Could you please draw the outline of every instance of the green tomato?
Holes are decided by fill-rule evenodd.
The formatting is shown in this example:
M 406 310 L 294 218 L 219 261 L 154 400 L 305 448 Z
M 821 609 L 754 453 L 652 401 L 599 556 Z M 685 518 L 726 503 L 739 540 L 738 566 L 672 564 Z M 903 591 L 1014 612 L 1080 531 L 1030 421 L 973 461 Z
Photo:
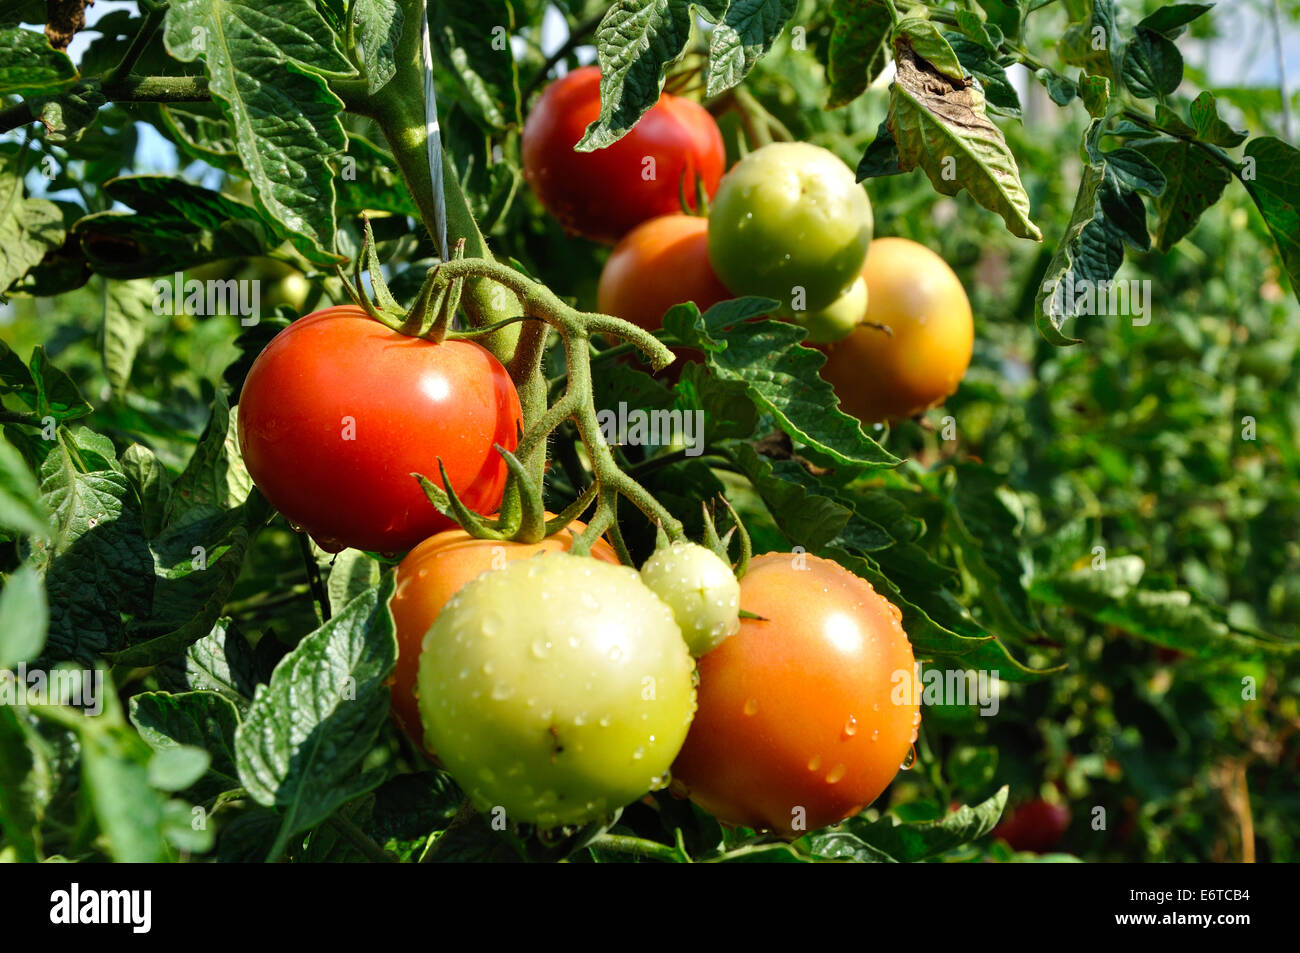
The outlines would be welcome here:
M 692 655 L 702 656 L 739 630 L 739 583 L 730 566 L 711 550 L 693 543 L 678 542 L 656 551 L 643 565 L 640 572 L 643 583 L 669 606 Z
M 847 165 L 826 149 L 799 141 L 764 145 L 741 160 L 723 178 L 709 211 L 708 256 L 716 274 L 734 295 L 765 295 L 782 303 L 782 313 L 790 317 L 795 310 L 814 311 L 832 304 L 859 278 L 873 234 L 872 210 L 865 191 Z
M 793 321 L 807 329 L 808 335 L 806 339 L 807 343 L 828 343 L 840 340 L 849 335 L 865 317 L 868 300 L 868 291 L 865 279 L 859 277 L 846 293 L 826 307 L 816 311 L 796 312 Z
M 548 828 L 589 823 L 667 783 L 669 768 L 683 743 L 695 709 L 692 660 L 670 609 L 642 584 L 635 570 L 569 554 L 551 553 L 515 562 L 470 581 L 449 601 L 423 639 L 417 692 L 426 741 L 481 812 L 503 807 L 508 819 Z

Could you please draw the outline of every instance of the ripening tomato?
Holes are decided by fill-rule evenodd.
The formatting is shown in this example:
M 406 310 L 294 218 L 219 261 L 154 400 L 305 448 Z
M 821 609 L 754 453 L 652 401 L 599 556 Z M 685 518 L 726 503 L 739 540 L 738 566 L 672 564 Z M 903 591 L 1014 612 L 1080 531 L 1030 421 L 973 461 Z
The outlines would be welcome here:
M 676 788 L 722 821 L 796 836 L 855 815 L 879 796 L 907 758 L 919 724 L 919 695 L 911 646 L 901 626 L 901 612 L 864 581 L 832 561 L 805 554 L 771 553 L 752 559 L 740 583 L 740 607 L 763 618 L 742 618 L 739 632 L 699 659 L 698 710 L 686 743 L 673 768 Z
M 761 295 L 777 300 L 784 316 L 823 309 L 849 291 L 859 276 L 874 231 L 870 200 L 851 169 L 831 151 L 803 142 L 775 142 L 752 151 L 724 176 L 709 212 L 708 253 L 716 274 L 735 295 Z
M 507 820 L 549 827 L 586 824 L 667 783 L 666 774 L 685 737 L 694 710 L 693 662 L 669 607 L 642 583 L 635 569 L 554 551 L 515 562 L 470 581 L 449 601 L 423 641 L 418 678 L 419 705 L 427 743 L 481 812 L 503 807 Z
M 869 290 L 865 321 L 842 340 L 830 345 L 822 376 L 832 384 L 844 410 L 866 423 L 905 419 L 927 410 L 954 393 L 967 369 L 972 355 L 974 335 L 971 305 L 959 278 L 941 257 L 921 244 L 900 238 L 881 238 L 871 243 L 863 272 Z M 872 324 L 888 326 L 893 334 L 884 332 Z
M 569 552 L 575 538 L 586 526 L 575 520 L 567 528 L 536 543 L 477 539 L 460 529 L 448 530 L 430 537 L 411 550 L 397 568 L 395 594 L 389 602 L 396 628 L 398 656 L 391 687 L 391 708 L 398 725 L 418 744 L 423 744 L 423 734 L 415 692 L 421 647 L 424 637 L 449 599 L 467 583 L 484 572 L 502 568 L 510 562 L 545 552 Z M 617 565 L 619 560 L 613 548 L 603 540 L 597 540 L 590 550 L 592 558 Z
M 435 510 L 412 473 L 419 473 L 442 486 L 438 462 L 442 460 L 455 491 L 471 510 L 496 512 L 509 471 L 493 444 L 514 450 L 521 421 L 519 397 L 507 372 L 492 354 L 476 343 L 461 341 L 432 342 L 400 334 L 369 318 L 359 307 L 336 306 L 306 316 L 279 333 L 253 363 L 244 384 L 238 408 L 239 443 L 250 474 L 260 491 L 291 523 L 304 529 L 327 551 L 348 547 L 383 552 L 404 550 L 454 524 Z
M 732 296 L 714 273 L 707 255 L 707 219 L 700 217 L 678 214 L 658 217 L 641 224 L 622 238 L 612 252 L 601 273 L 597 295 L 599 311 L 628 321 L 648 331 L 661 329 L 663 315 L 674 305 L 692 301 L 701 312 Z
M 648 219 L 680 210 L 682 193 L 694 209 L 697 175 L 710 198 L 715 193 L 726 162 L 722 136 L 710 113 L 693 101 L 665 93 L 626 135 L 608 147 L 588 152 L 573 151 L 589 124 L 596 120 L 600 111 L 600 70 L 596 66 L 581 67 L 548 85 L 529 114 L 522 135 L 523 173 L 541 203 L 566 229 L 611 245 L 633 228 Z

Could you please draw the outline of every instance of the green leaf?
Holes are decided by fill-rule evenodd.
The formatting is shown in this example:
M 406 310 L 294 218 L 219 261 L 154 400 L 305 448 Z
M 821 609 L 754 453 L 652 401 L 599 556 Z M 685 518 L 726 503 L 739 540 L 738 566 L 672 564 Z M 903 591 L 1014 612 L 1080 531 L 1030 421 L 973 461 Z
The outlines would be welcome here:
M 834 0 L 830 10 L 834 23 L 829 41 L 828 66 L 829 88 L 827 106 L 834 109 L 843 106 L 858 98 L 883 71 L 888 61 L 892 21 L 888 8 L 882 0 Z
M 266 220 L 256 209 L 229 197 L 170 176 L 146 175 L 115 178 L 103 186 L 107 199 L 131 207 L 135 212 L 108 211 L 86 215 L 73 228 L 95 270 L 109 277 L 127 279 L 165 275 L 170 281 L 153 283 L 153 305 L 162 313 L 172 313 L 178 296 L 186 309 L 192 289 L 170 285 L 184 269 L 213 261 L 262 254 L 278 243 L 271 235 Z M 232 314 L 237 283 L 231 281 L 196 291 L 203 305 L 196 310 L 202 315 L 224 310 Z M 220 308 L 213 291 L 220 291 Z M 133 306 L 134 294 L 127 306 Z
M 67 374 L 49 362 L 44 346 L 36 346 L 29 367 L 36 389 L 35 412 L 41 418 L 52 417 L 59 421 L 73 420 L 88 415 L 92 409 L 81 395 L 77 386 Z
M 1176 45 L 1168 38 L 1158 33 L 1139 27 L 1134 38 L 1129 42 L 1125 50 L 1122 69 L 1122 77 L 1130 92 L 1140 98 L 1156 98 L 1169 95 L 1181 84 L 1183 75 L 1183 59 Z
M 1118 54 L 1121 46 L 1116 35 L 1116 21 L 1113 0 L 1093 0 L 1091 13 L 1088 18 L 1067 27 L 1058 46 L 1059 55 L 1067 63 L 1085 68 L 1088 73 L 1105 76 L 1113 81 L 1117 75 Z
M 898 823 L 888 815 L 874 822 L 860 816 L 845 822 L 843 826 L 864 844 L 900 862 L 912 862 L 930 859 L 979 839 L 992 831 L 1005 807 L 1008 789 L 1004 786 L 993 796 L 976 806 L 963 806 L 939 820 L 919 823 Z
M 163 526 L 167 504 L 171 489 L 171 477 L 167 470 L 150 449 L 140 444 L 131 444 L 121 456 L 121 469 L 131 482 L 140 501 L 142 524 L 145 536 L 151 539 L 159 534 Z
M 1258 137 L 1250 142 L 1245 151 L 1245 165 L 1242 171 L 1243 181 L 1263 216 L 1276 243 L 1285 268 L 1291 279 L 1293 292 L 1300 299 L 1300 151 L 1279 139 L 1271 137 Z
M 130 719 L 147 743 L 156 751 L 201 749 L 211 756 L 197 776 L 178 786 L 168 787 L 167 790 L 188 790 L 195 800 L 206 803 L 224 793 L 238 789 L 241 785 L 236 765 L 235 738 L 239 722 L 238 711 L 230 700 L 213 691 L 196 691 L 186 693 L 144 692 L 131 697 Z
M 210 632 L 187 649 L 184 660 L 182 680 L 185 686 L 196 692 L 212 692 L 221 695 L 241 710 L 245 709 L 252 698 L 259 680 L 254 651 L 245 638 L 233 625 L 229 618 L 219 618 Z
M 177 0 L 168 9 L 163 35 L 168 53 L 185 63 L 204 58 L 212 93 L 230 122 L 241 164 L 253 182 L 259 207 L 275 220 L 301 253 L 323 266 L 336 262 L 333 176 L 346 142 L 339 116 L 343 104 L 329 89 L 323 77 L 355 73 L 314 4 L 286 0 Z
M 828 497 L 802 486 L 799 481 L 788 479 L 793 468 L 800 466 L 792 461 L 771 462 L 759 456 L 750 444 L 741 444 L 732 452 L 732 458 L 757 491 L 783 533 L 793 543 L 814 551 L 836 537 L 848 522 L 852 513 L 850 508 Z
M 343 611 L 307 637 L 279 663 L 268 686 L 260 686 L 245 719 L 236 733 L 235 749 L 240 777 L 253 800 L 282 812 L 282 827 L 268 859 L 276 859 L 291 836 L 321 822 L 348 800 L 377 786 L 383 780 L 382 771 L 357 772 L 360 762 L 370 750 L 388 715 L 389 697 L 384 682 L 392 672 L 396 657 L 394 625 L 387 605 L 394 589 L 391 573 L 381 584 L 357 597 Z
M 936 71 L 955 84 L 961 84 L 965 80 L 967 73 L 950 44 L 937 25 L 925 17 L 909 15 L 902 19 L 894 33 L 893 41 L 896 47 L 908 46 L 914 54 L 913 59 L 920 58 Z
M 52 512 L 52 540 L 33 542 L 33 565 L 44 573 L 50 608 L 50 629 L 45 655 L 52 660 L 68 659 L 88 662 L 101 653 L 122 647 L 124 640 L 123 618 L 147 612 L 153 589 L 153 559 L 143 535 L 138 502 L 126 476 L 64 435 L 46 457 L 41 469 L 41 501 Z
M 832 388 L 817 372 L 826 361 L 822 353 L 800 346 L 805 331 L 788 322 L 766 320 L 756 322 L 748 319 L 771 311 L 774 303 L 762 298 L 744 298 L 720 303 L 692 321 L 692 310 L 674 308 L 665 315 L 665 328 L 688 346 L 705 351 L 710 369 L 720 380 L 743 382 L 756 409 L 773 415 L 778 425 L 794 439 L 823 454 L 839 466 L 893 466 L 899 461 L 863 432 L 860 422 L 840 411 Z
M 901 174 L 903 170 L 900 165 L 900 157 L 898 148 L 886 121 L 879 126 L 875 137 L 866 150 L 856 170 L 856 179 L 860 181 L 871 178 Z
M 42 790 L 49 788 L 48 768 L 39 752 L 31 742 L 31 730 L 20 717 L 16 707 L 0 704 L 0 830 L 4 843 L 14 849 L 20 862 L 34 862 L 38 859 L 36 842 L 43 806 Z
M 698 3 L 687 0 L 619 0 L 611 6 L 598 27 L 595 38 L 601 72 L 601 106 L 599 118 L 590 124 L 576 147 L 577 151 L 590 151 L 608 146 L 626 134 L 643 114 L 657 102 L 664 83 L 666 67 L 681 57 L 690 38 L 697 12 L 716 24 L 729 5 L 728 0 L 704 0 Z
M 26 198 L 22 178 L 14 160 L 10 159 L 0 166 L 0 295 L 40 262 L 46 253 L 62 245 L 65 235 L 63 215 L 58 205 L 48 200 Z
M 49 531 L 49 516 L 40 500 L 40 490 L 37 481 L 20 453 L 6 441 L 0 438 L 0 529 L 16 531 L 30 536 L 45 536 Z
M 56 92 L 69 86 L 77 76 L 76 69 L 66 54 L 53 49 L 44 33 L 13 26 L 0 31 L 0 97 L 13 95 L 24 96 L 44 95 Z
M 1159 8 L 1151 14 L 1142 19 L 1136 26 L 1164 35 L 1171 39 L 1175 39 L 1185 31 L 1188 24 L 1210 10 L 1215 4 L 1185 3 L 1174 3 Z
M 383 88 L 396 73 L 395 50 L 403 31 L 404 19 L 403 10 L 396 0 L 359 0 L 351 7 L 369 94 L 373 95 Z M 455 4 L 439 3 L 435 15 L 441 15 L 445 9 Z
M 1300 653 L 1300 641 L 1282 641 L 1232 626 L 1222 617 L 1222 613 L 1188 590 L 1147 588 L 1140 585 L 1145 564 L 1137 555 L 1107 558 L 1103 568 L 1084 567 L 1048 577 L 1035 578 L 1031 592 L 1036 599 L 1052 604 L 1069 606 L 1082 615 L 1119 628 L 1146 641 L 1205 659 L 1267 660 L 1293 657 Z
M 171 490 L 165 523 L 169 527 L 240 506 L 249 498 L 253 484 L 238 447 L 237 408 L 230 408 L 225 392 L 218 390 L 214 398 L 211 417 L 185 469 L 175 482 Z
M 965 80 L 954 80 L 928 63 L 903 36 L 894 45 L 898 73 L 891 91 L 888 125 L 899 152 L 899 167 L 905 172 L 921 166 L 938 192 L 955 196 L 963 187 L 983 206 L 1001 215 L 1010 231 L 1019 237 L 1041 240 L 1041 234 L 1029 217 L 1029 199 L 1020 180 L 1018 168 L 1002 134 L 986 115 L 984 95 L 978 86 Z
M 375 559 L 366 553 L 353 549 L 346 549 L 334 556 L 332 568 L 329 573 L 327 588 L 331 614 L 337 614 L 358 595 L 378 584 L 380 580 L 380 565 Z
M 129 863 L 156 862 L 165 859 L 166 847 L 162 833 L 164 800 L 151 784 L 148 765 L 152 755 L 151 749 L 135 732 L 122 725 L 100 726 L 86 718 L 86 724 L 81 728 L 83 781 L 101 831 L 105 836 L 109 853 L 116 861 Z
M 1160 138 L 1133 142 L 1132 147 L 1140 152 L 1164 173 L 1168 184 L 1162 195 L 1152 203 L 1157 220 L 1153 233 L 1154 243 L 1159 250 L 1167 251 L 1189 234 L 1204 211 L 1217 202 L 1232 179 L 1231 173 L 1196 144 L 1169 137 Z
M 97 84 L 83 84 L 43 103 L 40 112 L 40 120 L 46 128 L 46 136 L 50 141 L 58 143 L 78 142 L 87 130 L 98 119 L 100 109 L 108 102 Z
M 1079 93 L 1090 116 L 1095 119 L 1104 116 L 1111 97 L 1110 81 L 1104 77 L 1081 74 L 1078 86 Z
M 210 754 L 201 748 L 186 745 L 156 748 L 148 764 L 148 773 L 150 784 L 160 790 L 170 792 L 185 790 L 205 774 L 211 761 Z
M 463 103 L 469 105 L 478 118 L 489 127 L 499 129 L 518 127 L 521 123 L 521 97 L 517 64 L 509 41 L 516 31 L 514 7 L 509 0 L 445 0 L 431 7 L 430 33 L 438 57 L 449 69 L 464 91 Z
M 0 670 L 12 669 L 20 663 L 34 660 L 40 655 L 46 640 L 48 624 L 48 609 L 45 590 L 39 575 L 30 565 L 25 564 L 6 578 L 0 593 Z
M 739 84 L 762 56 L 768 53 L 798 6 L 798 0 L 729 0 L 724 15 L 717 21 L 710 40 L 706 96 L 714 97 Z
M 126 391 L 135 356 L 147 333 L 146 317 L 154 297 L 150 283 L 142 280 L 127 282 L 105 281 L 103 297 L 103 322 L 100 339 L 101 362 L 107 379 L 114 393 L 120 396 Z
M 1202 91 L 1190 105 L 1190 115 L 1197 137 L 1204 142 L 1229 148 L 1236 147 L 1246 140 L 1248 132 L 1235 130 L 1220 118 L 1215 97 L 1210 91 Z

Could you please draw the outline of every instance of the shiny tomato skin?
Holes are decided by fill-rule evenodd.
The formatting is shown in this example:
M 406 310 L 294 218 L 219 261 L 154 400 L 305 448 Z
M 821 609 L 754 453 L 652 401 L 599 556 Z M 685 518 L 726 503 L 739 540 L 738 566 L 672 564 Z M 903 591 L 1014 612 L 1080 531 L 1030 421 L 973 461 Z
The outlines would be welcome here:
M 676 789 L 725 822 L 797 836 L 853 816 L 878 797 L 906 760 L 920 720 L 913 654 L 897 609 L 867 583 L 833 562 L 806 554 L 770 553 L 752 559 L 741 582 L 741 608 L 764 619 L 742 618 L 740 631 L 699 660 L 698 710 L 688 738 L 673 768 Z
M 523 174 L 541 203 L 567 230 L 610 245 L 643 221 L 680 210 L 679 187 L 685 194 L 689 207 L 694 208 L 697 175 L 710 198 L 715 193 L 725 165 L 725 146 L 713 116 L 695 102 L 665 93 L 627 134 L 607 148 L 578 153 L 573 149 L 600 112 L 600 72 L 596 66 L 578 68 L 547 86 L 529 114 L 522 135 Z
M 733 297 L 714 272 L 707 255 L 707 218 L 676 214 L 657 217 L 639 225 L 622 238 L 613 250 L 601 273 L 597 295 L 597 310 L 626 320 L 648 331 L 660 330 L 664 313 L 675 305 L 692 301 L 702 313 L 717 303 Z
M 339 305 L 308 315 L 281 331 L 255 360 L 243 386 L 237 416 L 240 447 L 255 485 L 282 514 L 332 552 L 347 547 L 384 552 L 401 551 L 453 524 L 434 509 L 412 473 L 421 473 L 440 486 L 439 457 L 461 499 L 476 512 L 494 512 L 499 505 L 508 471 L 494 444 L 514 450 L 521 418 L 518 395 L 504 367 L 481 345 L 463 341 L 432 342 L 400 334 L 369 318 L 360 308 Z
M 974 330 L 971 305 L 959 278 L 939 255 L 921 244 L 893 236 L 872 241 L 862 272 L 869 292 L 864 322 L 846 337 L 830 345 L 822 377 L 832 384 L 845 412 L 867 423 L 910 418 L 940 403 L 957 390 L 973 354 Z M 892 333 L 886 333 L 873 325 L 888 326 Z
M 395 592 L 390 602 L 398 645 L 398 656 L 391 686 L 391 707 L 396 723 L 418 744 L 423 744 L 423 731 L 415 692 L 419 665 L 419 654 L 424 637 L 449 599 L 468 582 L 484 572 L 502 568 L 510 562 L 545 552 L 570 552 L 575 536 L 585 530 L 585 524 L 576 520 L 565 529 L 536 543 L 477 539 L 460 529 L 446 530 L 426 539 L 410 551 L 397 567 Z M 589 552 L 593 559 L 618 565 L 618 556 L 607 542 L 598 539 Z

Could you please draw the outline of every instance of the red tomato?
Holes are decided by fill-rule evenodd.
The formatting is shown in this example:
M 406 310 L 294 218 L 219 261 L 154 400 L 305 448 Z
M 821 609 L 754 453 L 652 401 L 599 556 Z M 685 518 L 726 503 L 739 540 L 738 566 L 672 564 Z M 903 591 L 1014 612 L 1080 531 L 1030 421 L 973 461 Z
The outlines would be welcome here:
M 292 523 L 309 532 L 323 548 L 334 552 L 347 546 L 374 551 L 401 551 L 453 524 L 430 505 L 413 472 L 441 485 L 438 460 L 443 460 L 453 487 L 470 509 L 485 513 L 498 509 L 508 471 L 494 444 L 514 450 L 522 417 L 518 395 L 504 367 L 481 345 L 463 341 L 432 342 L 402 335 L 369 318 L 359 307 L 337 306 L 308 315 L 279 333 L 253 363 L 245 381 L 238 409 L 238 442 L 258 490 Z
M 576 521 L 567 528 L 537 543 L 475 539 L 461 529 L 444 531 L 427 539 L 411 550 L 399 565 L 396 574 L 396 589 L 390 603 L 397 633 L 398 657 L 392 680 L 391 707 L 396 723 L 420 746 L 423 742 L 423 731 L 415 691 L 423 639 L 445 605 L 466 583 L 486 571 L 503 568 L 507 563 L 543 552 L 569 552 L 576 534 L 581 533 L 586 524 Z M 617 565 L 619 560 L 613 548 L 603 540 L 597 540 L 589 553 L 594 559 Z
M 770 553 L 753 559 L 740 583 L 740 606 L 764 620 L 741 618 L 741 630 L 699 660 L 698 708 L 688 738 L 673 768 L 675 781 L 697 804 L 728 823 L 798 835 L 853 816 L 878 797 L 906 760 L 920 720 L 913 651 L 900 623 L 901 613 L 866 582 L 831 561 L 805 554 Z
M 622 238 L 612 252 L 601 273 L 597 294 L 599 311 L 621 318 L 652 332 L 661 328 L 663 315 L 674 305 L 692 301 L 703 312 L 713 305 L 733 297 L 714 273 L 707 254 L 707 219 L 700 217 L 677 214 L 658 217 L 642 223 Z
M 573 149 L 600 112 L 599 67 L 581 67 L 547 86 L 530 113 L 521 136 L 524 174 L 541 203 L 566 229 L 611 245 L 639 223 L 680 210 L 679 187 L 693 209 L 698 175 L 710 198 L 716 190 L 725 165 L 725 147 L 717 124 L 704 108 L 692 101 L 664 93 L 627 134 L 608 147 L 585 153 Z
M 1001 838 L 1017 851 L 1045 852 L 1050 850 L 1061 841 L 1069 825 L 1071 817 L 1069 809 L 1064 805 L 1037 797 L 1010 810 L 992 831 L 993 836 Z

